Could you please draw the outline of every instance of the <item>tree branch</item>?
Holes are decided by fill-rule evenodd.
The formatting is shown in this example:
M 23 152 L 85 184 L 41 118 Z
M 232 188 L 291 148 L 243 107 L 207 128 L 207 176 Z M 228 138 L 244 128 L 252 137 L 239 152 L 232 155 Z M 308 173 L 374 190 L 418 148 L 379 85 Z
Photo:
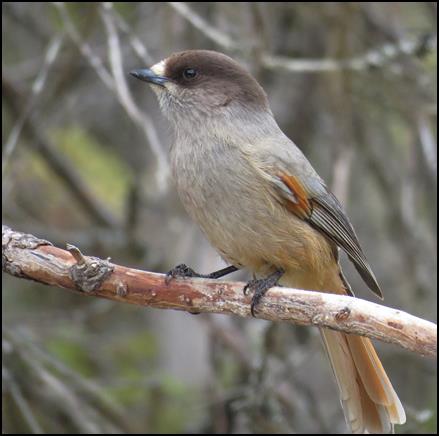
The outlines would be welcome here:
M 437 35 L 425 35 L 420 38 L 410 39 L 402 39 L 394 43 L 388 43 L 351 58 L 343 59 L 295 59 L 282 56 L 274 56 L 265 52 L 261 56 L 261 64 L 264 68 L 280 70 L 295 73 L 312 73 L 331 72 L 344 70 L 361 71 L 371 68 L 375 68 L 387 66 L 400 55 L 414 56 L 424 52 L 433 52 L 437 46 Z M 224 32 L 207 21 L 185 2 L 167 2 L 171 7 L 206 37 L 224 49 L 238 52 L 250 48 L 241 46 Z M 395 74 L 400 74 L 400 68 L 393 68 L 389 70 Z
M 129 90 L 122 60 L 122 52 L 116 26 L 111 13 L 112 9 L 112 2 L 105 2 L 100 6 L 101 14 L 107 33 L 108 57 L 114 81 L 114 90 L 121 104 L 131 118 L 143 131 L 157 160 L 157 168 L 155 173 L 157 184 L 157 189 L 162 193 L 167 192 L 170 170 L 167 159 L 167 156 L 161 143 L 153 122 L 147 114 L 141 111 L 135 103 Z
M 68 288 L 86 295 L 139 305 L 165 309 L 183 310 L 192 313 L 219 313 L 250 317 L 250 297 L 243 295 L 243 283 L 200 279 L 176 279 L 166 285 L 164 275 L 124 267 L 93 257 L 84 256 L 75 246 L 67 245 L 67 251 L 52 246 L 50 242 L 36 238 L 32 235 L 16 232 L 4 225 L 2 231 L 2 266 L 4 271 L 12 275 L 59 287 Z M 270 289 L 257 308 L 257 317 L 274 321 L 287 321 L 299 324 L 325 327 L 389 342 L 423 355 L 436 356 L 437 344 L 437 329 L 435 324 L 404 312 L 352 297 L 278 287 Z
M 51 169 L 64 183 L 66 187 L 92 219 L 101 226 L 108 228 L 118 228 L 119 224 L 117 219 L 110 210 L 103 205 L 100 201 L 89 189 L 87 185 L 76 170 L 66 158 L 45 134 L 40 125 L 39 118 L 34 115 L 33 119 L 25 116 L 22 128 L 22 134 L 26 138 L 28 145 L 39 153 Z M 10 109 L 14 118 L 18 119 L 27 111 L 26 104 L 22 95 L 18 88 L 6 77 L 2 77 L 2 97 Z
M 18 142 L 22 130 L 27 118 L 30 116 L 35 106 L 37 97 L 41 94 L 45 86 L 49 72 L 55 61 L 61 49 L 63 41 L 63 34 L 57 35 L 52 38 L 45 54 L 45 58 L 41 68 L 33 83 L 30 97 L 24 106 L 24 110 L 18 118 L 10 133 L 6 143 L 4 147 L 4 151 L 2 155 L 2 176 L 4 176 L 6 167 L 13 152 Z
M 157 188 L 160 193 L 164 193 L 168 188 L 168 179 L 170 171 L 164 150 L 156 130 L 154 124 L 146 112 L 140 110 L 133 100 L 126 83 L 124 70 L 122 64 L 122 57 L 119 40 L 111 13 L 112 9 L 111 1 L 104 3 L 101 7 L 102 15 L 106 29 L 111 74 L 107 69 L 102 60 L 82 37 L 71 19 L 67 9 L 63 2 L 56 2 L 52 4 L 56 7 L 65 26 L 66 31 L 69 36 L 76 45 L 82 55 L 88 62 L 108 89 L 115 94 L 118 100 L 129 116 L 139 127 L 143 132 L 147 140 L 153 154 L 157 161 L 157 167 L 155 173 Z

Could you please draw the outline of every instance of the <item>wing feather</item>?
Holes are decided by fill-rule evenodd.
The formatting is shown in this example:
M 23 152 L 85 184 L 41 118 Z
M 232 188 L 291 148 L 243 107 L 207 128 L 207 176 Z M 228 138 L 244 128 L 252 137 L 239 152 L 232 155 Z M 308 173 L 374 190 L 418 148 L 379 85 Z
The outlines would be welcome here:
M 338 200 L 326 187 L 320 179 L 315 179 L 310 186 L 304 186 L 297 177 L 285 173 L 281 173 L 271 178 L 289 210 L 308 222 L 312 226 L 321 232 L 339 247 L 344 250 L 367 285 L 375 294 L 382 298 L 382 292 L 374 274 L 366 259 L 352 225 Z
M 309 223 L 327 235 L 326 236 L 334 242 L 345 251 L 360 275 L 371 290 L 382 299 L 383 297 L 382 292 L 375 276 L 362 250 L 357 236 L 342 207 L 334 195 L 328 190 L 326 196 L 317 196 L 311 199 L 313 206 L 311 215 L 309 218 Z

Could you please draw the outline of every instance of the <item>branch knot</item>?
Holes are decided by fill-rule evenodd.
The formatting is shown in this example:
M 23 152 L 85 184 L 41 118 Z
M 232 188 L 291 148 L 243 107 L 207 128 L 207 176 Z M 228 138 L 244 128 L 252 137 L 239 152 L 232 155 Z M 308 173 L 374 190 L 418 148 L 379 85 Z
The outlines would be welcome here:
M 67 249 L 75 259 L 77 263 L 71 266 L 69 271 L 70 277 L 78 289 L 87 293 L 92 292 L 100 288 L 105 279 L 113 272 L 114 266 L 107 260 L 103 260 L 97 257 L 85 256 L 81 253 L 79 249 L 71 244 L 67 244 Z

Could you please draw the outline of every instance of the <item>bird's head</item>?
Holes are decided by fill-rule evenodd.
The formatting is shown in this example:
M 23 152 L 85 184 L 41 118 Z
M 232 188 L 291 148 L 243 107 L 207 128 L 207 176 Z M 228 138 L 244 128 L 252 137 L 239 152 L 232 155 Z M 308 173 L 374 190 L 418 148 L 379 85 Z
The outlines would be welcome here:
M 263 89 L 253 77 L 238 63 L 229 57 L 219 52 L 204 50 L 190 50 L 176 53 L 149 68 L 132 70 L 131 74 L 135 77 L 150 84 L 157 95 L 163 112 L 171 120 L 178 123 L 182 121 L 186 124 L 192 124 L 207 121 L 206 118 L 217 118 L 223 115 L 230 117 L 242 117 L 242 112 L 270 112 L 267 97 Z

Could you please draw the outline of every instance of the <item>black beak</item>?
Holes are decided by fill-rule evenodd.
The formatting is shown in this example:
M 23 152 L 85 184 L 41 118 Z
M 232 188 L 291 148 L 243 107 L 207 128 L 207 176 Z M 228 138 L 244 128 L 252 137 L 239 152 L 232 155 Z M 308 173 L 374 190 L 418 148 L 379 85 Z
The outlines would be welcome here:
M 130 71 L 130 74 L 136 78 L 140 80 L 161 86 L 165 86 L 163 84 L 169 80 L 165 77 L 159 76 L 155 74 L 152 70 L 146 68 L 144 69 L 137 69 Z

